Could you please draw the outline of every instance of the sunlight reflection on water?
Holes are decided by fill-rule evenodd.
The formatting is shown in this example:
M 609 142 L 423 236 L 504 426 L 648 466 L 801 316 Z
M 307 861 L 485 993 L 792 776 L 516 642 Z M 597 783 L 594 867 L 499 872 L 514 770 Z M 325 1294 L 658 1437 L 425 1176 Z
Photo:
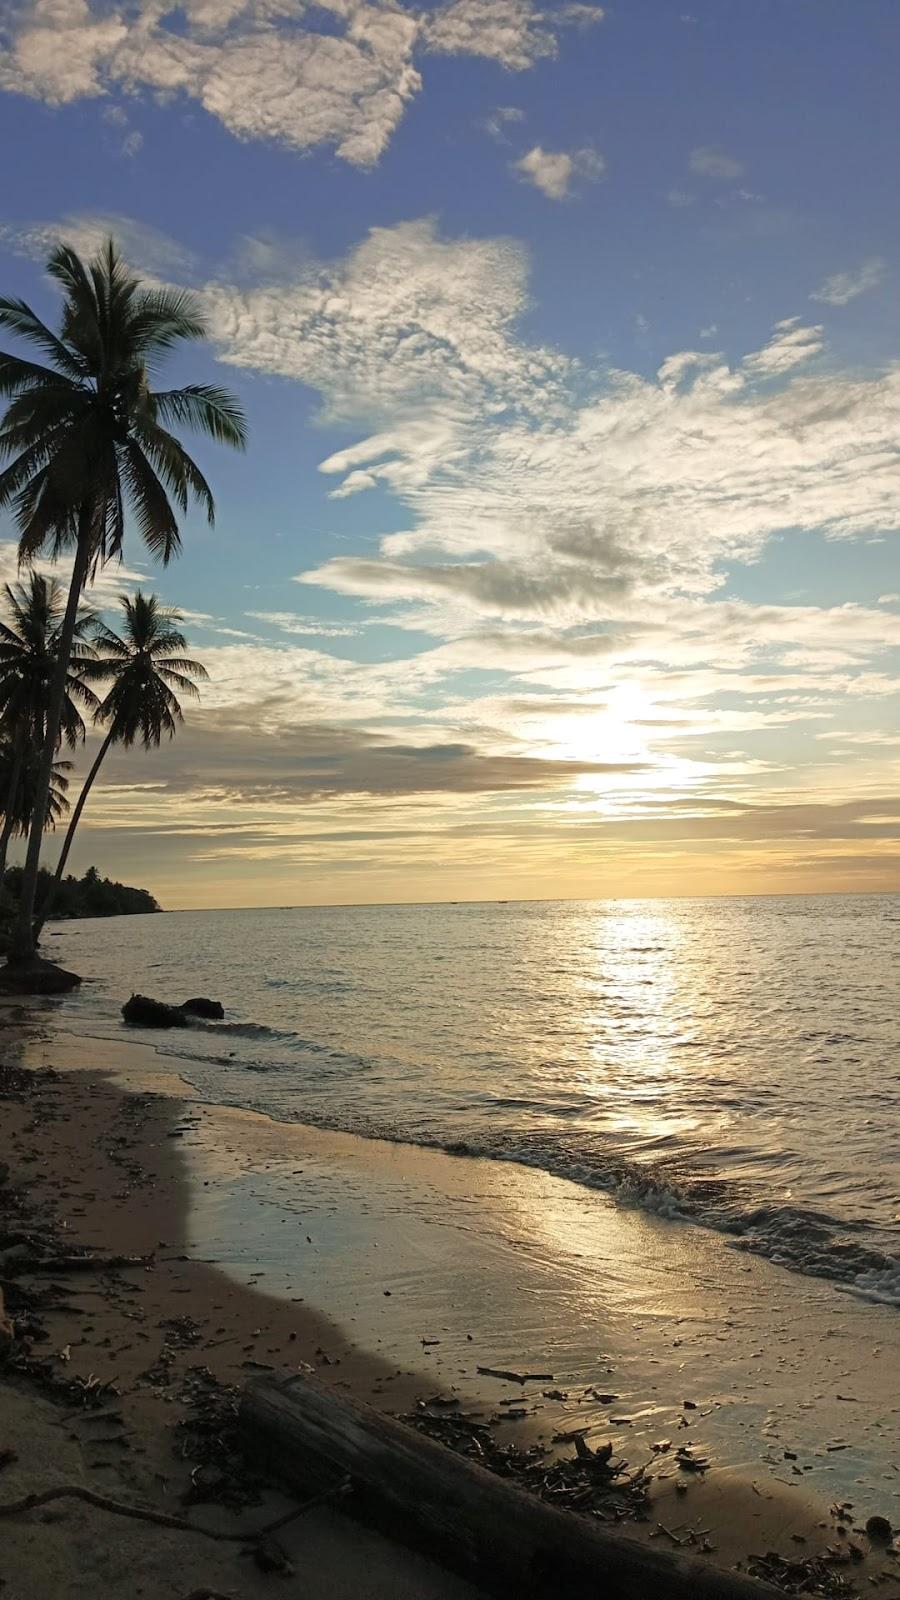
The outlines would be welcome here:
M 900 1017 L 895 997 L 900 931 L 896 896 L 871 896 L 338 908 L 201 913 L 66 926 L 56 942 L 64 960 L 103 975 L 67 1007 L 74 1026 L 115 1034 L 120 1004 L 133 989 L 181 999 L 187 991 L 222 995 L 229 1021 L 155 1041 L 187 1061 L 186 1073 L 207 1097 L 264 1110 L 272 1116 L 448 1146 L 519 1161 L 610 1190 L 625 1202 L 697 1218 L 806 1271 L 869 1283 L 875 1294 L 900 1295 L 897 1224 L 900 1135 Z

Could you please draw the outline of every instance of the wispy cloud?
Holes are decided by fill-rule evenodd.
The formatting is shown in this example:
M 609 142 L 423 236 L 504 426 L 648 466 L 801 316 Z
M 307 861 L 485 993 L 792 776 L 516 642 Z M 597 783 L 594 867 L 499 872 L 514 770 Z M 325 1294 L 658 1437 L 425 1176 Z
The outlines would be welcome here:
M 716 147 L 704 146 L 695 148 L 690 154 L 689 163 L 690 172 L 698 176 L 713 179 L 737 179 L 745 170 L 744 164 L 728 153 Z
M 747 356 L 743 364 L 746 370 L 756 375 L 769 377 L 782 375 L 819 354 L 823 347 L 824 329 L 820 326 L 805 326 L 798 317 L 783 320 L 776 324 L 772 339 L 762 349 Z
M 109 236 L 113 236 L 126 259 L 150 278 L 188 280 L 194 277 L 199 266 L 198 257 L 162 231 L 128 216 L 116 213 L 80 213 L 63 217 L 58 222 L 0 223 L 0 242 L 10 250 L 43 262 L 53 247 L 61 241 L 67 242 L 84 255 L 94 254 Z
M 833 306 L 843 306 L 878 286 L 883 281 L 887 264 L 883 257 L 875 256 L 860 263 L 856 268 L 831 275 L 810 295 L 810 299 Z
M 315 637 L 346 638 L 357 636 L 362 630 L 358 624 L 346 624 L 329 622 L 321 618 L 288 611 L 248 611 L 245 615 L 254 620 L 261 621 L 286 634 Z
M 508 105 L 498 107 L 484 119 L 483 126 L 486 132 L 501 143 L 508 144 L 506 129 L 525 120 L 525 113 L 518 107 Z

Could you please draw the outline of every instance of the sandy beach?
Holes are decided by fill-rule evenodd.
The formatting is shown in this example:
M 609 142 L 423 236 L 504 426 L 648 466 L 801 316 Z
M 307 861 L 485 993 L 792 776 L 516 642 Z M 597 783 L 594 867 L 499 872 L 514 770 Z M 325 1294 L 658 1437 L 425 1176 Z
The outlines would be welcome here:
M 126 1097 L 102 1077 L 26 1073 L 4 1092 L 0 1159 L 10 1163 L 10 1183 L 26 1185 L 28 1226 L 34 1218 L 56 1219 L 71 1249 L 152 1257 L 152 1269 L 80 1274 L 65 1281 L 64 1303 L 40 1307 L 34 1357 L 46 1362 L 56 1383 L 72 1385 L 69 1395 L 6 1367 L 3 1381 L 0 1500 L 7 1502 L 61 1483 L 79 1483 L 104 1495 L 178 1514 L 193 1494 L 202 1505 L 196 1520 L 211 1528 L 260 1527 L 295 1504 L 266 1488 L 244 1495 L 240 1486 L 206 1496 L 191 1485 L 197 1462 L 179 1435 L 179 1425 L 204 1415 L 208 1406 L 260 1369 L 294 1370 L 328 1360 L 341 1364 L 340 1384 L 363 1393 L 391 1380 L 401 1407 L 415 1401 L 412 1375 L 391 1373 L 311 1311 L 245 1288 L 185 1254 L 186 1176 L 175 1138 L 180 1106 L 166 1096 Z M 74 1501 L 4 1523 L 0 1581 L 9 1600 L 48 1600 L 57 1596 L 183 1596 L 225 1592 L 250 1597 L 270 1592 L 272 1580 L 235 1546 L 123 1520 Z M 475 1593 L 468 1586 L 324 1507 L 279 1534 L 279 1542 L 308 1595 L 326 1597 L 363 1594 L 461 1600 Z M 99 1403 L 89 1403 L 94 1385 L 102 1390 Z
M 4 1445 L 18 1454 L 3 1470 L 1 1501 L 68 1480 L 170 1509 L 179 1508 L 198 1461 L 178 1456 L 204 1403 L 264 1371 L 314 1370 L 327 1383 L 398 1415 L 437 1395 L 488 1421 L 498 1441 L 572 1451 L 571 1435 L 606 1441 L 653 1478 L 647 1519 L 627 1525 L 629 1534 L 702 1550 L 710 1561 L 744 1568 L 770 1550 L 796 1564 L 830 1550 L 829 1574 L 900 1596 L 899 1563 L 861 1530 L 874 1512 L 899 1522 L 895 1312 L 859 1303 L 690 1233 L 675 1250 L 675 1231 L 662 1220 L 627 1212 L 546 1174 L 341 1136 L 201 1102 L 151 1049 L 64 1036 L 38 1012 L 30 1026 L 7 1031 L 6 1062 L 23 1061 L 26 1075 L 8 1078 L 0 1156 L 25 1191 L 29 1215 L 49 1218 L 72 1247 L 152 1260 L 140 1267 L 65 1280 L 63 1304 L 39 1309 L 45 1337 L 32 1346 L 57 1381 L 114 1387 L 98 1409 L 54 1399 L 23 1374 L 4 1384 Z M 234 1547 L 131 1523 L 70 1503 L 6 1525 L 1 1575 L 11 1597 L 96 1594 L 123 1594 L 261 1593 L 265 1580 Z M 465 1586 L 324 1509 L 279 1536 L 309 1594 L 464 1595 Z M 258 1526 L 291 1504 L 266 1489 L 258 1506 L 209 1505 L 188 1513 L 216 1525 Z M 552 1379 L 519 1385 L 479 1370 L 552 1373 Z M 823 1294 L 834 1310 L 827 1341 L 821 1340 Z

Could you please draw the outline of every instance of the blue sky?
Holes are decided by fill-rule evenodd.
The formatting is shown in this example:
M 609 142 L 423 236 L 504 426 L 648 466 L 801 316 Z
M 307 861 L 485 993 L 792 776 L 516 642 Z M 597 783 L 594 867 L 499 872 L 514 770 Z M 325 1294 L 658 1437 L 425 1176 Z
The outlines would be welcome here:
M 416 8 L 382 0 L 196 0 L 167 10 L 166 0 L 31 0 L 7 8 L 0 36 L 0 129 L 7 152 L 0 251 L 4 288 L 54 315 L 41 260 L 61 235 L 88 252 L 111 228 L 134 266 L 153 279 L 192 286 L 210 322 L 210 343 L 179 358 L 172 377 L 228 381 L 249 413 L 251 447 L 243 458 L 196 446 L 220 504 L 215 533 L 191 521 L 179 564 L 156 575 L 132 537 L 124 571 L 104 575 L 101 599 L 140 580 L 182 607 L 212 681 L 179 741 L 156 757 L 111 757 L 74 858 L 150 884 L 167 904 L 898 888 L 900 397 L 896 168 L 900 15 L 891 0 L 730 0 L 539 5 L 533 0 L 439 0 Z

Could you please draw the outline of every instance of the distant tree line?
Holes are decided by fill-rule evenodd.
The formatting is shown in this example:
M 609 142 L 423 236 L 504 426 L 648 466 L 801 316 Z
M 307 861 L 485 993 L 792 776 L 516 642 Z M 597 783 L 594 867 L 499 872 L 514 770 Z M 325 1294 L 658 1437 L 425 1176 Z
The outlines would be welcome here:
M 85 918 L 160 912 L 161 907 L 149 891 L 128 885 L 100 876 L 96 868 L 91 866 L 80 880 L 72 875 L 65 876 L 59 882 L 55 895 L 53 919 Z M 19 903 L 23 869 L 16 865 L 5 872 L 3 880 L 3 898 L 9 906 Z M 42 898 L 50 891 L 53 874 L 42 868 L 39 877 L 39 893 Z

